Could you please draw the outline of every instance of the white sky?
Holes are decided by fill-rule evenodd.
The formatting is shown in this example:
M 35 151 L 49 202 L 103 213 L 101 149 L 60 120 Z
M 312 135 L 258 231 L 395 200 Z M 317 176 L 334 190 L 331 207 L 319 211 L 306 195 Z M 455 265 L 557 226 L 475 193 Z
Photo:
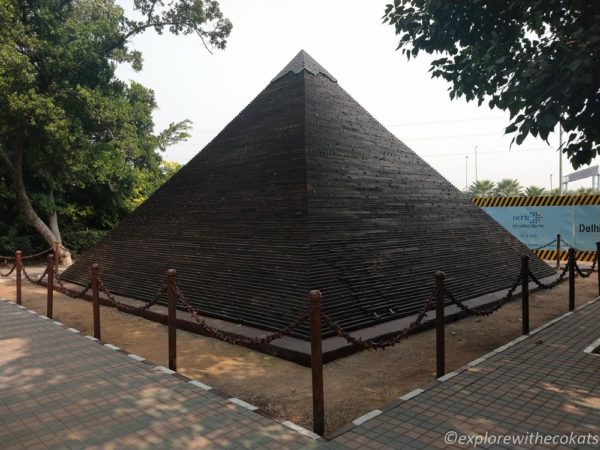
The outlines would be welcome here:
M 173 37 L 166 32 L 161 36 L 151 31 L 134 39 L 133 44 L 144 55 L 144 70 L 138 74 L 127 67 L 119 67 L 118 76 L 126 80 L 133 79 L 154 90 L 159 107 L 154 116 L 158 131 L 172 122 L 188 119 L 193 121 L 192 139 L 166 150 L 165 159 L 186 163 L 241 111 L 302 48 L 338 79 L 338 83 L 376 118 L 459 189 L 475 180 L 475 149 L 477 145 L 477 179 L 517 178 L 523 186 L 536 185 L 548 188 L 558 186 L 558 135 L 550 135 L 550 145 L 530 137 L 520 146 L 509 147 L 512 136 L 503 136 L 503 129 L 508 123 L 508 113 L 460 100 L 450 101 L 447 91 L 449 86 L 445 81 L 431 78 L 428 72 L 430 57 L 425 54 L 409 61 L 396 50 L 397 42 L 393 27 L 380 23 L 388 0 L 220 0 L 222 12 L 234 23 L 227 49 L 209 54 L 195 35 Z M 592 185 L 590 178 L 570 184 L 569 188 Z M 565 157 L 563 174 L 574 172 Z M 118 0 L 119 4 L 130 10 L 132 0 Z M 591 164 L 599 164 L 598 158 Z

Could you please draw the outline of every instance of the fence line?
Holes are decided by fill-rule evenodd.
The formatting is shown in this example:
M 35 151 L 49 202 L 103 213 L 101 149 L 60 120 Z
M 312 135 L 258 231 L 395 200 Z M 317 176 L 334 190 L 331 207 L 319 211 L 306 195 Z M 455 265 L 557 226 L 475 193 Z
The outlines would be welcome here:
M 438 378 L 445 374 L 445 313 L 446 299 L 466 314 L 476 316 L 488 316 L 498 311 L 513 297 L 517 287 L 521 284 L 523 334 L 529 334 L 529 280 L 542 289 L 551 289 L 560 284 L 569 272 L 569 310 L 574 310 L 575 280 L 577 276 L 584 278 L 590 277 L 598 264 L 600 253 L 600 242 L 598 242 L 596 256 L 591 268 L 584 272 L 575 261 L 575 249 L 570 247 L 568 262 L 556 279 L 549 283 L 542 283 L 530 269 L 527 255 L 522 255 L 520 272 L 505 295 L 488 307 L 471 307 L 456 298 L 446 286 L 444 272 L 435 273 L 435 287 L 415 318 L 408 326 L 384 338 L 363 339 L 354 337 L 335 320 L 322 311 L 322 295 L 320 291 L 309 291 L 307 310 L 283 328 L 260 337 L 250 338 L 228 334 L 208 324 L 187 298 L 177 284 L 175 270 L 171 269 L 166 272 L 166 281 L 152 300 L 137 308 L 119 301 L 102 280 L 98 264 L 92 264 L 89 283 L 79 292 L 66 287 L 60 276 L 54 254 L 48 254 L 46 268 L 37 279 L 30 276 L 22 261 L 41 256 L 53 249 L 23 257 L 20 251 L 16 251 L 12 268 L 5 274 L 0 273 L 1 277 L 8 277 L 16 270 L 17 288 L 17 304 L 21 304 L 21 274 L 31 283 L 41 285 L 43 279 L 47 277 L 47 317 L 53 318 L 53 291 L 57 290 L 73 298 L 81 298 L 92 288 L 92 311 L 95 337 L 100 340 L 100 292 L 104 293 L 107 302 L 121 311 L 133 314 L 140 314 L 158 303 L 167 293 L 168 345 L 169 369 L 176 370 L 177 363 L 176 351 L 177 305 L 181 305 L 208 336 L 233 344 L 254 347 L 263 346 L 288 335 L 306 321 L 310 323 L 311 337 L 311 364 L 313 392 L 313 422 L 315 433 L 322 435 L 324 431 L 325 416 L 323 386 L 322 322 L 332 328 L 338 336 L 355 346 L 372 350 L 385 349 L 400 342 L 421 326 L 429 311 L 436 309 L 436 368 Z M 557 239 L 545 245 L 556 243 L 559 249 L 562 240 L 558 234 Z M 600 271 L 598 277 L 598 290 L 600 296 Z

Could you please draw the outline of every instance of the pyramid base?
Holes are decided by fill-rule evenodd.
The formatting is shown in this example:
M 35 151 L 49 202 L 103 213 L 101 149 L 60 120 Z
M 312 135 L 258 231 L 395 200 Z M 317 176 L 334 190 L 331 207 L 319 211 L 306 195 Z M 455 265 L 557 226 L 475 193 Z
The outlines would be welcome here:
M 310 341 L 286 336 L 268 344 L 249 347 L 253 350 L 284 359 L 310 368 Z M 362 339 L 383 338 L 394 334 L 399 330 L 406 328 L 415 320 L 416 315 L 412 315 L 351 332 L 353 337 Z M 205 317 L 207 324 L 234 338 L 238 337 L 254 338 L 264 336 L 267 332 L 262 329 L 213 318 Z M 363 350 L 363 348 L 349 343 L 344 339 L 336 336 L 323 340 L 323 360 L 327 363 Z M 206 335 L 205 331 L 192 317 L 188 312 L 177 310 L 177 325 L 178 329 L 201 335 Z M 506 295 L 506 289 L 500 291 L 483 295 L 463 302 L 468 306 L 478 307 L 492 304 Z M 166 325 L 167 321 L 167 306 L 155 305 L 151 311 L 147 310 L 135 315 L 143 318 Z M 446 322 L 451 322 L 468 315 L 453 304 L 445 308 L 445 314 Z M 435 313 L 432 309 L 416 332 L 435 327 Z M 116 299 L 120 302 L 133 307 L 138 307 L 147 303 L 135 299 L 115 295 Z M 65 289 L 74 292 L 79 292 L 82 286 L 71 283 L 64 283 Z M 513 295 L 511 301 L 519 300 L 522 287 L 518 286 Z M 115 306 L 101 294 L 100 303 L 105 306 Z M 555 275 L 541 279 L 542 283 L 549 283 L 555 280 L 559 275 Z M 528 290 L 534 292 L 540 289 L 531 281 Z M 82 299 L 91 301 L 91 295 L 84 295 Z M 63 288 L 55 288 L 60 292 L 65 292 Z

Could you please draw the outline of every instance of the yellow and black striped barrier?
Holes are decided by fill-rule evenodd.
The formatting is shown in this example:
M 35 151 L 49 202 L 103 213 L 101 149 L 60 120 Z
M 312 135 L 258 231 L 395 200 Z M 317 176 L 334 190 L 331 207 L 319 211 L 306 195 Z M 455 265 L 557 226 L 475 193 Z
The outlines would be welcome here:
M 534 250 L 533 253 L 541 259 L 545 260 L 549 260 L 556 261 L 557 257 L 557 249 L 553 250 Z M 576 251 L 575 256 L 577 261 L 586 261 L 593 262 L 596 256 L 596 252 L 592 251 Z M 568 258 L 568 250 L 561 250 L 560 255 L 560 259 L 566 261 Z
M 472 202 L 481 207 L 507 207 L 530 206 L 566 206 L 589 205 L 600 205 L 600 194 L 594 195 L 584 194 L 580 195 L 546 196 L 530 197 L 475 197 Z
M 477 197 L 473 198 L 473 202 L 480 207 L 484 208 L 507 207 L 537 207 L 560 206 L 577 206 L 600 205 L 600 194 L 583 194 L 579 195 L 564 195 L 527 197 L 523 196 L 515 197 Z M 555 249 L 546 249 L 534 250 L 534 252 L 539 258 L 547 260 L 557 260 L 557 250 Z M 596 256 L 596 251 L 576 251 L 576 259 L 580 261 L 593 261 Z M 560 260 L 567 260 L 568 255 L 563 243 L 560 256 Z

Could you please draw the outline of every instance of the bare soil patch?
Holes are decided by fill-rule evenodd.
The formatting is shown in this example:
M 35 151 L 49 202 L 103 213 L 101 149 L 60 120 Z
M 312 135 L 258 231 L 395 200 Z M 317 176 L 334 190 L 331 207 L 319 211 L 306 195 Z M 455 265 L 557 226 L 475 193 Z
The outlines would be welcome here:
M 310 369 L 293 363 L 209 338 L 178 330 L 178 370 L 184 374 L 258 406 L 280 420 L 289 420 L 311 429 L 311 396 Z M 325 366 L 326 428 L 331 432 L 360 416 L 398 397 L 435 379 L 435 330 L 428 330 L 412 336 L 398 345 L 383 351 L 364 351 L 330 363 Z M 518 300 L 506 305 L 492 316 L 485 318 L 466 318 L 447 325 L 446 367 L 449 372 L 518 337 L 521 331 L 521 306 Z M 139 355 L 158 364 L 167 366 L 167 331 L 165 326 L 106 307 L 102 307 L 102 340 Z M 531 330 L 568 311 L 568 282 L 548 291 L 540 291 L 531 295 Z M 84 300 L 77 300 L 55 293 L 54 318 L 68 326 L 80 330 L 85 334 L 93 334 L 90 303 Z M 24 282 L 23 305 L 45 315 L 46 289 Z M 580 305 L 598 296 L 597 275 L 584 279 L 576 278 L 576 304 Z M 0 297 L 15 300 L 15 282 L 4 279 L 0 281 Z

